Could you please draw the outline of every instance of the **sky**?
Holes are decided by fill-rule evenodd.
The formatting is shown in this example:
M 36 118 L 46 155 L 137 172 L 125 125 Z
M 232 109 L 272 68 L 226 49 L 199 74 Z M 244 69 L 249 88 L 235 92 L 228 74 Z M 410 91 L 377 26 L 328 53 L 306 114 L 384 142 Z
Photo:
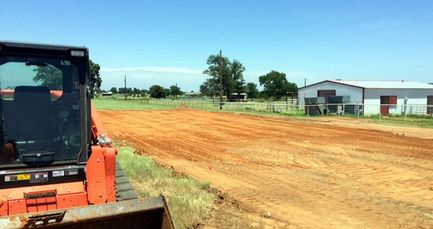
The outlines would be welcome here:
M 90 1 L 86 0 L 64 1 L 50 0 L 40 1 L 0 0 L 0 40 L 76 45 L 89 47 L 91 59 L 101 66 L 102 88 L 123 87 L 123 75 L 127 76 L 128 87 L 147 88 L 157 83 L 165 87 L 176 84 L 186 91 L 197 91 L 207 77 L 201 73 L 207 68 L 206 61 L 207 57 L 222 50 L 224 56 L 240 61 L 246 68 L 244 75 L 245 81 L 258 83 L 258 77 L 273 70 L 284 72 L 290 81 L 304 87 L 304 78 L 308 84 L 328 79 L 361 80 L 397 80 L 433 82 L 433 0 L 330 0 L 324 1 L 266 0 L 221 0 L 217 1 L 197 0 L 170 1 L 166 0 L 143 1 Z

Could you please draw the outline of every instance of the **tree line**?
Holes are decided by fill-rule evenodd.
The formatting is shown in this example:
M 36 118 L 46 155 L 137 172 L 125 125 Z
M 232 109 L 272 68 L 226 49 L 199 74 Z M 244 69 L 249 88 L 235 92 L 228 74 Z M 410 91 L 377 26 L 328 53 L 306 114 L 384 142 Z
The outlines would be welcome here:
M 259 91 L 256 84 L 252 82 L 245 83 L 244 77 L 245 67 L 237 60 L 230 61 L 228 57 L 217 55 L 210 55 L 207 60 L 208 68 L 202 73 L 210 76 L 200 87 L 200 92 L 204 95 L 211 97 L 217 96 L 221 93 L 228 98 L 234 93 L 246 93 L 248 98 L 280 99 L 287 96 L 296 96 L 297 94 L 298 88 L 296 84 L 288 81 L 285 73 L 276 71 L 272 71 L 259 77 L 259 82 L 262 87 L 263 85 L 263 90 Z
M 245 82 L 244 77 L 245 68 L 241 62 L 235 59 L 231 61 L 228 57 L 217 55 L 210 55 L 206 61 L 208 68 L 202 73 L 209 76 L 200 86 L 200 93 L 205 96 L 212 97 L 219 96 L 221 92 L 227 99 L 234 93 L 246 93 L 249 99 L 261 98 L 273 100 L 277 100 L 289 96 L 297 96 L 298 86 L 294 83 L 288 81 L 285 73 L 273 70 L 266 74 L 259 76 L 259 83 L 263 88 L 262 92 L 258 90 L 258 85 L 252 82 Z M 126 93 L 132 95 L 137 95 L 144 96 L 149 95 L 153 98 L 165 98 L 171 96 L 175 97 L 185 94 L 177 85 L 173 85 L 168 88 L 158 85 L 152 85 L 149 89 L 127 88 Z M 101 92 L 100 88 L 102 81 L 99 74 L 100 66 L 90 60 L 90 70 L 91 74 L 90 87 L 93 94 Z M 125 89 L 113 87 L 109 90 L 113 93 L 125 94 Z
M 152 85 L 149 89 L 127 88 L 119 88 L 113 87 L 109 90 L 114 94 L 125 94 L 125 90 L 128 95 L 135 96 L 141 96 L 143 97 L 149 95 L 153 98 L 165 98 L 169 96 L 177 97 L 177 96 L 185 94 L 177 85 L 173 85 L 168 88 L 165 88 L 159 85 Z M 41 82 L 41 85 L 47 87 L 51 89 L 61 89 L 62 74 L 61 70 L 52 66 L 49 65 L 45 66 L 40 66 L 34 70 L 37 73 L 33 79 L 34 82 Z M 105 91 L 100 89 L 102 82 L 99 71 L 100 71 L 100 65 L 90 60 L 89 61 L 90 72 L 89 87 L 92 98 L 98 94 Z
M 139 96 L 144 97 L 148 95 L 153 98 L 165 98 L 170 96 L 175 97 L 177 97 L 184 94 L 184 92 L 177 85 L 173 85 L 168 88 L 164 88 L 163 86 L 157 85 L 153 85 L 148 89 L 128 88 L 126 88 L 126 93 L 129 95 L 134 96 L 132 97 Z M 109 91 L 113 93 L 114 94 L 125 94 L 125 88 L 123 87 L 115 88 L 117 87 L 112 87 Z

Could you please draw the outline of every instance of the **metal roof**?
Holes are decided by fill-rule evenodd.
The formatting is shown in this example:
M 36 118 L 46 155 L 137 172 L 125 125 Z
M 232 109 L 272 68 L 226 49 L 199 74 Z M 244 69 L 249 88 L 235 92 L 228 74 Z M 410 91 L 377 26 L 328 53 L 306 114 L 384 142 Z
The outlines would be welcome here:
M 433 89 L 433 85 L 425 83 L 409 81 L 380 81 L 370 80 L 372 81 L 366 80 L 365 81 L 359 80 L 326 80 L 313 84 L 305 86 L 307 87 L 326 82 L 330 82 L 340 84 L 357 87 L 364 88 L 369 88 L 374 89 L 372 88 L 381 89 Z

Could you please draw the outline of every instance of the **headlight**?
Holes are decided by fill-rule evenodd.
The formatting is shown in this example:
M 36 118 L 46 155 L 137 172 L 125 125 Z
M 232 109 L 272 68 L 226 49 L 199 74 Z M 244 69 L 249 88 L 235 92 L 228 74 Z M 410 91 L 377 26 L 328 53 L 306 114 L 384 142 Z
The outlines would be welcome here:
M 76 57 L 84 57 L 85 55 L 85 51 L 83 50 L 71 50 L 71 56 Z

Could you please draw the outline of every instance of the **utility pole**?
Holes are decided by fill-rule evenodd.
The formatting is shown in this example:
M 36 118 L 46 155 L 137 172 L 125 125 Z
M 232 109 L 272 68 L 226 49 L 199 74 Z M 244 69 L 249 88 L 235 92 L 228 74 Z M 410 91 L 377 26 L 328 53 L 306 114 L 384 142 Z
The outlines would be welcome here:
M 126 101 L 127 98 L 127 92 L 126 79 L 126 75 L 124 75 L 124 91 L 125 95 L 124 93 L 125 99 Z
M 220 110 L 222 110 L 223 102 L 223 81 L 222 66 L 223 62 L 222 64 L 222 50 L 220 50 L 220 56 L 219 61 L 220 67 L 219 65 L 220 85 Z
M 304 88 L 306 86 L 307 82 L 307 78 L 304 78 Z

